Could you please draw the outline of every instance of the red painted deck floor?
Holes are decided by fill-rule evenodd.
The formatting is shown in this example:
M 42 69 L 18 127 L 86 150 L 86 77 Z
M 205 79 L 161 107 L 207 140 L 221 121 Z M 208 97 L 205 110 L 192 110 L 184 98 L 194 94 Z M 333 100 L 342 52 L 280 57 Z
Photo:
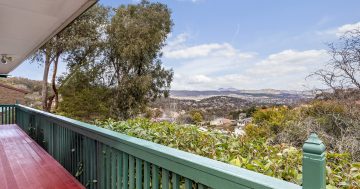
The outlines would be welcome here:
M 0 188 L 3 189 L 74 189 L 85 188 L 53 158 L 16 125 L 0 125 Z

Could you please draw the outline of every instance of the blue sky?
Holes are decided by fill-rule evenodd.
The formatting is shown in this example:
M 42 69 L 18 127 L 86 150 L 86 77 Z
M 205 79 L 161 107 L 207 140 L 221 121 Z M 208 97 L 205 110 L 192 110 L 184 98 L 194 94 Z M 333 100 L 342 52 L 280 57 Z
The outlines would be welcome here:
M 167 4 L 172 11 L 172 17 L 175 25 L 167 41 L 167 45 L 163 50 L 164 54 L 163 61 L 165 67 L 174 69 L 175 74 L 171 89 L 182 89 L 197 90 L 216 89 L 222 87 L 234 87 L 240 89 L 259 89 L 266 88 L 299 90 L 310 89 L 321 84 L 315 79 L 304 79 L 307 75 L 324 65 L 328 59 L 326 43 L 336 40 L 340 34 L 352 28 L 360 27 L 360 1 L 356 0 L 341 1 L 337 0 L 304 0 L 300 1 L 290 0 L 228 0 L 224 1 L 216 0 L 160 0 L 158 1 Z M 40 80 L 42 76 L 42 66 L 26 62 L 10 74 L 14 76 L 20 76 Z M 99 0 L 103 4 L 116 7 L 122 4 L 137 3 L 133 0 Z M 65 64 L 60 67 L 60 72 L 65 72 Z

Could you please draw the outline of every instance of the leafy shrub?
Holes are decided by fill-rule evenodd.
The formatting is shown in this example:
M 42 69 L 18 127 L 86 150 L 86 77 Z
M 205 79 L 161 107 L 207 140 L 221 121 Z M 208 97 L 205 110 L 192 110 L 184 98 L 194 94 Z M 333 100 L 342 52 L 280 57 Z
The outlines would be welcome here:
M 145 119 L 135 119 L 131 120 L 116 122 L 118 121 L 109 120 L 95 123 L 101 126 L 121 133 L 151 141 L 164 145 L 217 160 L 228 163 L 254 171 L 295 183 L 301 184 L 302 174 L 302 153 L 300 149 L 286 144 L 269 145 L 264 138 L 246 137 L 237 137 L 221 133 L 215 130 L 207 132 L 201 131 L 195 125 L 179 125 L 166 122 L 155 123 Z M 328 152 L 327 157 L 327 179 L 329 187 L 352 188 L 360 187 L 360 163 L 352 162 L 349 154 L 340 154 Z
M 190 112 L 191 118 L 193 123 L 198 124 L 203 121 L 203 116 L 201 112 L 199 111 L 194 110 Z
M 260 127 L 256 125 L 252 124 L 249 124 L 244 127 L 244 130 L 246 134 L 246 136 L 253 138 L 264 138 L 268 136 L 269 134 L 269 128 L 265 126 Z
M 267 128 L 268 130 L 268 134 L 269 136 L 276 135 L 281 132 L 285 128 L 289 121 L 293 120 L 295 118 L 295 114 L 293 114 L 294 112 L 290 110 L 286 107 L 284 106 L 280 106 L 282 107 L 273 107 L 269 108 L 261 109 L 258 110 L 253 113 L 253 123 L 259 126 L 260 127 Z

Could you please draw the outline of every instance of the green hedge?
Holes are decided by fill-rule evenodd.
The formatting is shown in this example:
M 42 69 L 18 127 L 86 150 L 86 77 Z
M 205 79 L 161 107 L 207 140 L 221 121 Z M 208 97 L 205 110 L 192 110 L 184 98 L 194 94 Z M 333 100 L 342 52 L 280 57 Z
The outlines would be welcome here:
M 218 131 L 214 131 L 204 132 L 199 130 L 197 126 L 189 125 L 179 125 L 166 122 L 155 123 L 148 120 L 139 118 L 131 120 L 118 122 L 110 120 L 95 123 L 108 129 L 171 147 L 217 160 L 228 163 L 251 170 L 288 181 L 301 185 L 302 175 L 301 171 L 302 169 L 302 154 L 301 150 L 286 144 L 276 145 L 269 145 L 264 138 L 244 137 L 237 137 L 230 135 L 224 134 Z M 328 188 L 355 188 L 360 187 L 360 162 L 351 162 L 351 157 L 347 154 L 340 154 L 328 152 L 327 157 L 327 180 Z

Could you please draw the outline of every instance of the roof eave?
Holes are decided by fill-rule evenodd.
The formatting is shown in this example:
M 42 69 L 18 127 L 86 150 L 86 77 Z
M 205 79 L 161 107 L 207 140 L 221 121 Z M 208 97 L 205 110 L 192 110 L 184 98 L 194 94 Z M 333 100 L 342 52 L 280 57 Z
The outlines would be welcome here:
M 55 35 L 60 32 L 65 28 L 79 16 L 98 2 L 98 0 L 89 0 L 66 20 L 53 32 L 49 36 L 33 49 L 27 53 L 26 52 L 26 56 L 20 62 L 20 63 L 13 67 L 11 69 L 8 73 L 9 73 L 15 69 L 23 62 L 33 54 Z M 8 74 L 0 74 L 3 75 L 3 76 Z

